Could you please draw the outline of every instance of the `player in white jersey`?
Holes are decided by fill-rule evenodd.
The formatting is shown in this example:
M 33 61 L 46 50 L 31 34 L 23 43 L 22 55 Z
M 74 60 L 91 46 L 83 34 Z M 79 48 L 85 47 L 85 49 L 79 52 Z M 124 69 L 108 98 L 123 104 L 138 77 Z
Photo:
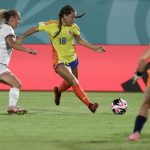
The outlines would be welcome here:
M 16 36 L 14 32 L 14 28 L 16 28 L 20 22 L 20 15 L 18 11 L 16 10 L 7 10 L 1 9 L 0 12 L 0 83 L 3 83 L 7 85 L 11 86 L 11 88 L 9 92 L 9 103 L 7 111 L 10 114 L 23 114 L 27 113 L 27 110 L 18 108 L 16 105 L 19 97 L 20 87 L 21 89 L 21 83 L 17 77 L 8 69 L 8 67 L 10 60 L 13 48 L 17 50 L 23 51 L 34 55 L 37 54 L 36 50 L 29 49 L 24 47 L 23 46 L 18 44 L 15 42 L 16 38 Z

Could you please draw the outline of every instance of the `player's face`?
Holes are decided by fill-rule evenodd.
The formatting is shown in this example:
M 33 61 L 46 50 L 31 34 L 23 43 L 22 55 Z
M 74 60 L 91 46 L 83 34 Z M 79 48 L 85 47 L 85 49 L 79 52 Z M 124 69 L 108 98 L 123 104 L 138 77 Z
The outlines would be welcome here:
M 17 13 L 15 19 L 15 23 L 16 27 L 15 25 L 16 28 L 20 23 L 21 18 L 19 13 Z
M 69 15 L 64 15 L 63 19 L 65 24 L 69 26 L 71 26 L 75 21 L 76 12 L 72 11 Z
M 21 18 L 20 19 L 20 14 L 18 13 L 17 12 L 16 17 L 15 15 L 12 19 L 12 27 L 15 28 L 19 25 Z

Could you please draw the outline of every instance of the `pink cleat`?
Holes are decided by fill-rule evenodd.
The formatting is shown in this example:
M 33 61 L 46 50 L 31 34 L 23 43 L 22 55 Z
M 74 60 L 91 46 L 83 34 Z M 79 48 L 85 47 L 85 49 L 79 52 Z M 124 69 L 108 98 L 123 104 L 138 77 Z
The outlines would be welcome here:
M 131 141 L 138 141 L 140 138 L 140 133 L 138 132 L 133 132 L 133 133 L 129 135 L 128 140 Z
M 15 106 L 9 106 L 7 111 L 8 113 L 8 114 L 12 115 L 10 114 L 14 114 L 23 115 L 27 113 L 27 110 L 26 109 L 22 109 Z

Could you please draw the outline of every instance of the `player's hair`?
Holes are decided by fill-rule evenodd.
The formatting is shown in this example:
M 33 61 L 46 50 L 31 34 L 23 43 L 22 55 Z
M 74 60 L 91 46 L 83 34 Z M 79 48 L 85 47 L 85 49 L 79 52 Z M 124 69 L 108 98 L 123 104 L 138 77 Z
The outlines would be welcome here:
M 10 17 L 15 16 L 17 16 L 15 15 L 19 12 L 17 10 L 13 9 L 6 10 L 4 9 L 0 9 L 0 22 L 4 22 L 7 23 L 9 21 Z
M 62 8 L 60 11 L 58 17 L 59 15 L 59 26 L 58 24 L 59 29 L 55 36 L 54 37 L 54 38 L 58 36 L 60 34 L 62 27 L 62 19 L 64 15 L 65 15 L 69 16 L 68 15 L 72 13 L 70 12 L 75 12 L 76 11 L 75 8 L 74 9 L 71 5 L 67 5 L 63 7 Z M 79 16 L 74 17 L 76 18 L 80 18 L 84 15 L 86 14 L 84 13 Z

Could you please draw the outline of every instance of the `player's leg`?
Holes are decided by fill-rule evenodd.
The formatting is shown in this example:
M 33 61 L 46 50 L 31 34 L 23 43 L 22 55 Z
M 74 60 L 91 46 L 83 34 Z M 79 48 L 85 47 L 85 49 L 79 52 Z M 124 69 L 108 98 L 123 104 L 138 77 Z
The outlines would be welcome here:
M 150 87 L 147 87 L 145 94 L 144 101 L 140 107 L 140 109 L 138 115 L 136 117 L 134 127 L 133 132 L 129 137 L 128 139 L 132 141 L 137 141 L 140 137 L 140 135 L 146 121 L 147 121 L 148 115 L 148 111 L 150 107 Z
M 54 87 L 54 95 L 55 93 L 54 101 L 56 105 L 59 105 L 60 103 L 62 91 L 63 92 L 67 90 L 71 87 L 66 80 L 64 80 L 59 87 Z M 75 61 L 69 64 L 69 65 L 71 68 L 72 72 L 77 79 L 78 79 L 78 60 L 75 60 Z
M 9 92 L 9 102 L 8 111 L 7 109 L 8 113 L 14 113 L 23 114 L 27 112 L 27 110 L 17 108 L 17 102 L 19 98 L 20 89 L 21 87 L 21 83 L 17 77 L 12 73 L 10 72 L 9 72 L 2 74 L 0 77 L 0 81 L 5 84 L 11 86 L 11 88 Z
M 93 103 L 89 103 L 89 106 L 88 106 L 91 111 L 94 112 L 95 112 L 98 106 L 98 104 L 97 103 L 91 104 Z M 77 79 L 78 79 L 78 67 L 75 67 L 72 71 L 72 72 Z M 83 90 L 83 92 L 84 92 L 84 91 Z M 89 98 L 88 97 L 88 99 L 89 99 Z
M 71 87 L 66 80 L 64 80 L 58 89 L 58 92 L 61 93 L 64 91 L 65 91 Z M 77 67 L 73 69 L 72 72 L 74 76 L 78 79 L 78 71 Z
M 56 105 L 59 105 L 60 103 L 62 91 L 63 92 L 67 90 L 71 87 L 66 80 L 64 80 L 59 87 L 54 87 L 54 95 L 55 93 L 54 101 Z
M 96 110 L 98 106 L 98 104 L 97 103 L 93 104 L 90 101 L 88 97 L 85 93 L 83 89 L 81 87 L 77 79 L 73 74 L 71 68 L 63 64 L 61 65 L 59 65 L 55 70 L 63 79 L 67 81 L 70 86 L 72 86 L 73 89 L 76 95 L 84 104 L 88 106 L 92 113 L 93 111 L 93 114 Z

